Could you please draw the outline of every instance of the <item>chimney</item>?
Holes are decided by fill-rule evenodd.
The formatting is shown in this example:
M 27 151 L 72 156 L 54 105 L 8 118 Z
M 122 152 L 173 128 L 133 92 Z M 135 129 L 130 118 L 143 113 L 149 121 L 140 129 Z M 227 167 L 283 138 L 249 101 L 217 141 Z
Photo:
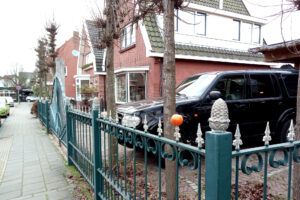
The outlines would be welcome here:
M 223 0 L 220 0 L 219 3 L 219 9 L 223 9 Z

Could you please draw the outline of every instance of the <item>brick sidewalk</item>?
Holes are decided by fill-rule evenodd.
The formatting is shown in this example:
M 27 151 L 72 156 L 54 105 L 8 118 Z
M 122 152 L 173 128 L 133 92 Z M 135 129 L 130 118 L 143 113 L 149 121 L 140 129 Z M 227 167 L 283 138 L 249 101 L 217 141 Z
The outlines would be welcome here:
M 71 192 L 72 188 L 63 177 L 67 170 L 64 165 L 64 160 L 43 130 L 43 128 L 38 120 L 33 117 L 30 113 L 31 103 L 21 103 L 15 107 L 10 117 L 9 116 L 0 130 L 0 156 L 3 155 L 0 160 L 0 200 L 13 199 L 23 200 L 28 199 L 37 199 L 41 200 L 45 199 L 49 200 L 68 199 L 73 199 Z M 6 161 L 2 161 L 8 153 L 9 152 L 6 168 L 4 168 Z M 1 178 L 1 166 L 5 169 L 2 181 Z M 12 143 L 10 153 L 8 149 L 9 141 Z M 6 144 L 5 149 L 1 142 Z

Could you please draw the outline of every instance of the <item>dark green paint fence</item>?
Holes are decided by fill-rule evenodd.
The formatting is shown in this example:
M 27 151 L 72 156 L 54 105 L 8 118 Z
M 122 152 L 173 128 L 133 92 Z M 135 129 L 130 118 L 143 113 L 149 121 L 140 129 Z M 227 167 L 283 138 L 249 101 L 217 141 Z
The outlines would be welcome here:
M 295 162 L 300 163 L 300 157 L 298 153 L 300 146 L 300 141 L 292 141 L 285 143 L 273 145 L 266 145 L 262 147 L 239 150 L 232 151 L 232 133 L 228 132 L 217 133 L 211 132 L 206 132 L 205 149 L 198 148 L 141 131 L 123 126 L 113 120 L 105 119 L 99 116 L 99 110 L 93 110 L 92 113 L 86 113 L 66 106 L 67 126 L 68 165 L 74 165 L 78 169 L 95 191 L 95 199 L 165 199 L 163 191 L 165 185 L 162 177 L 164 160 L 168 160 L 172 162 L 176 162 L 176 172 L 174 175 L 176 179 L 176 199 L 184 198 L 184 192 L 180 186 L 183 179 L 180 174 L 181 169 L 185 168 L 194 172 L 196 196 L 194 199 L 221 200 L 239 199 L 239 186 L 240 170 L 244 174 L 248 175 L 255 173 L 262 172 L 264 182 L 262 199 L 267 199 L 268 189 L 268 170 L 282 166 L 286 166 L 288 173 L 288 187 L 287 195 L 282 199 L 291 199 L 291 192 L 292 166 Z M 149 188 L 154 183 L 149 174 L 149 159 L 154 156 L 158 163 L 158 169 L 156 173 L 157 189 Z M 46 118 L 44 116 L 46 112 L 44 103 L 39 102 L 38 109 L 39 113 L 39 117 L 43 123 Z M 116 138 L 117 153 L 114 155 L 111 154 L 112 137 Z M 249 157 L 256 157 L 256 162 L 250 162 Z M 112 162 L 113 156 L 117 158 L 114 166 Z M 279 157 L 274 156 L 280 152 L 283 156 Z M 233 187 L 234 193 L 231 193 L 232 189 L 232 183 L 236 183 Z M 141 153 L 142 155 L 143 163 L 140 162 Z M 144 180 L 142 188 L 140 179 Z M 137 160 L 137 155 L 139 156 L 139 162 Z M 165 151 L 168 147 L 170 151 Z
M 49 105 L 48 100 L 43 101 L 39 100 L 38 103 L 37 108 L 38 106 L 38 116 L 40 120 L 44 125 L 46 127 L 46 131 L 48 134 L 50 129 L 49 118 Z

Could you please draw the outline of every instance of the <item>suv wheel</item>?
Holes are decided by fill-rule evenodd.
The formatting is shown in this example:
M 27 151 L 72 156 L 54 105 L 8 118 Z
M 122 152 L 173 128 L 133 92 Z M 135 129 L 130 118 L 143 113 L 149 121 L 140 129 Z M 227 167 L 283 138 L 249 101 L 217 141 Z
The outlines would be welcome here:
M 291 123 L 291 119 L 290 119 L 285 122 L 284 123 L 281 129 L 280 140 L 281 143 L 287 142 L 287 136 L 289 132 L 288 128 L 289 129 Z M 294 124 L 295 126 L 295 119 L 293 119 Z

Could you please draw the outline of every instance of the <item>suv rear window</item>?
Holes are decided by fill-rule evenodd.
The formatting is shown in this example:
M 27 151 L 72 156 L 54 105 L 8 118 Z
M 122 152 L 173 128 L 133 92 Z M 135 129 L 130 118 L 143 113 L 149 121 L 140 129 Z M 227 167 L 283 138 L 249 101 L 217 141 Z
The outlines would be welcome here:
M 296 75 L 282 75 L 282 78 L 284 82 L 286 88 L 289 96 L 296 96 L 297 94 L 298 78 L 298 76 Z
M 250 79 L 251 93 L 253 98 L 264 98 L 275 97 L 279 96 L 279 92 L 277 90 L 275 93 L 274 89 L 274 85 L 278 90 L 278 85 L 276 81 L 272 80 L 270 75 L 266 74 L 252 74 L 251 76 L 250 74 Z M 273 85 L 273 81 L 275 82 Z

